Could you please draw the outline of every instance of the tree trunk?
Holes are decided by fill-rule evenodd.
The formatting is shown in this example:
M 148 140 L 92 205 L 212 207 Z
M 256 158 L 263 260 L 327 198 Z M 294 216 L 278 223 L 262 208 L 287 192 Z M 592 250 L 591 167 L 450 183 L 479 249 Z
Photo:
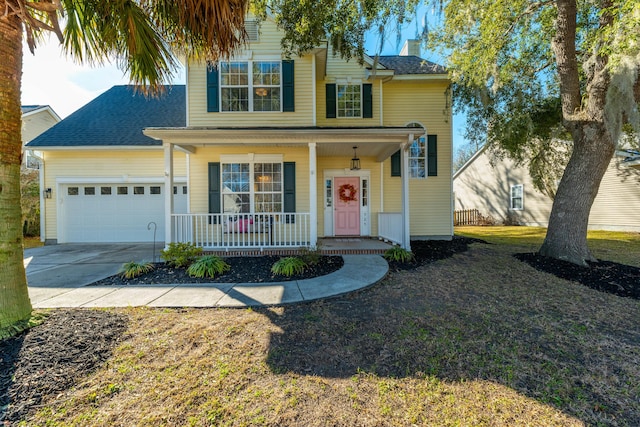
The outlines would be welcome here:
M 25 271 L 23 263 L 23 240 L 21 218 L 20 187 L 21 141 L 21 126 L 20 91 L 22 68 L 22 25 L 16 16 L 0 17 L 0 195 L 0 330 L 18 321 L 29 319 L 32 307 L 29 298 Z M 0 1 L 0 10 L 5 11 L 5 1 Z
M 553 204 L 546 236 L 540 251 L 541 255 L 568 261 L 580 265 L 586 266 L 588 261 L 596 261 L 587 246 L 587 232 L 589 216 L 593 202 L 597 194 L 602 179 L 607 169 L 615 151 L 615 144 L 604 123 L 592 122 L 583 122 L 581 126 L 574 128 L 574 149 L 558 188 Z

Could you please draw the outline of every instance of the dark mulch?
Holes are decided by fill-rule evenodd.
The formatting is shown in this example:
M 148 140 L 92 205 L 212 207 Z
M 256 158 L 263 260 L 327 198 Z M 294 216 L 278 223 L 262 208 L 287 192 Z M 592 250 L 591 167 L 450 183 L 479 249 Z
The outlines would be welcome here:
M 272 265 L 282 257 L 279 256 L 262 256 L 258 257 L 229 257 L 224 259 L 231 267 L 227 272 L 214 278 L 204 278 L 200 279 L 191 277 L 187 274 L 186 270 L 181 268 L 172 268 L 163 263 L 157 263 L 151 272 L 133 279 L 124 279 L 117 274 L 91 284 L 105 286 L 111 285 L 118 286 L 152 284 L 214 283 L 251 283 L 276 282 L 306 279 L 325 275 L 336 271 L 342 267 L 344 262 L 341 256 L 322 256 L 317 264 L 308 266 L 306 270 L 301 274 L 290 276 L 275 275 L 271 271 Z
M 33 413 L 45 398 L 58 395 L 71 387 L 80 379 L 94 371 L 111 356 L 113 347 L 122 337 L 127 325 L 127 318 L 120 315 L 99 311 L 58 310 L 54 312 L 44 323 L 18 336 L 0 342 L 0 420 L 5 426 L 21 420 L 29 413 Z
M 588 267 L 583 267 L 572 263 L 543 256 L 536 253 L 520 253 L 513 255 L 518 259 L 527 263 L 538 270 L 549 273 L 564 279 L 574 281 L 596 290 L 624 297 L 640 299 L 640 268 L 608 261 L 600 260 L 590 263 Z
M 395 271 L 410 270 L 431 262 L 451 257 L 457 253 L 468 251 L 468 245 L 472 243 L 482 243 L 487 244 L 485 240 L 464 237 L 460 236 L 455 236 L 451 241 L 437 240 L 427 240 L 411 241 L 411 249 L 414 256 L 414 261 L 407 263 L 402 263 L 388 260 L 390 271 Z

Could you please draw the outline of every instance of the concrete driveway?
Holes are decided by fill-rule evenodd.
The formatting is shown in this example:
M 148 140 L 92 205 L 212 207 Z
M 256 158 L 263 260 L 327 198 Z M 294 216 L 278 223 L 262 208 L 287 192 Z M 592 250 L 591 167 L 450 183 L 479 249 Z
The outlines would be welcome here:
M 133 261 L 140 262 L 153 260 L 153 243 L 119 243 L 115 244 L 66 244 L 52 245 L 24 250 L 24 261 L 28 282 L 30 288 L 74 288 L 81 287 L 117 273 L 120 269 L 123 263 Z M 156 243 L 155 254 L 157 261 L 162 247 Z

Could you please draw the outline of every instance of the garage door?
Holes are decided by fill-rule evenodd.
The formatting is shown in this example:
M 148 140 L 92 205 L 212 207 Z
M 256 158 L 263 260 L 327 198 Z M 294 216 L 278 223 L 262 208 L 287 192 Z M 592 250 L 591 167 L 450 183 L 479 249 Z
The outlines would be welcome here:
M 160 184 L 70 184 L 61 187 L 60 198 L 61 229 L 59 235 L 59 242 L 149 242 L 153 240 L 153 228 L 148 230 L 148 223 L 153 222 L 157 223 L 156 241 L 164 241 L 164 185 Z M 187 186 L 179 185 L 174 188 L 175 212 L 186 212 Z

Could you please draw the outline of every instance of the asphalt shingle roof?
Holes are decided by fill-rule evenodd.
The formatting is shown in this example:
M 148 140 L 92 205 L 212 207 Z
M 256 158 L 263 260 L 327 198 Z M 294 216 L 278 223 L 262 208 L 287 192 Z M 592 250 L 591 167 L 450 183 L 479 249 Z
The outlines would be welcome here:
M 378 62 L 388 69 L 391 69 L 395 71 L 395 75 L 420 74 L 446 74 L 446 69 L 442 66 L 416 56 L 403 56 L 395 55 L 393 56 L 378 56 Z
M 133 86 L 122 85 L 111 88 L 27 144 L 29 148 L 42 147 L 118 146 L 146 146 L 161 145 L 161 142 L 143 135 L 143 129 L 149 127 L 186 127 L 185 85 L 167 86 L 165 93 L 158 98 L 147 98 L 143 94 L 135 92 Z
M 22 105 L 21 107 L 21 111 L 23 114 L 43 108 L 47 107 L 47 105 Z

